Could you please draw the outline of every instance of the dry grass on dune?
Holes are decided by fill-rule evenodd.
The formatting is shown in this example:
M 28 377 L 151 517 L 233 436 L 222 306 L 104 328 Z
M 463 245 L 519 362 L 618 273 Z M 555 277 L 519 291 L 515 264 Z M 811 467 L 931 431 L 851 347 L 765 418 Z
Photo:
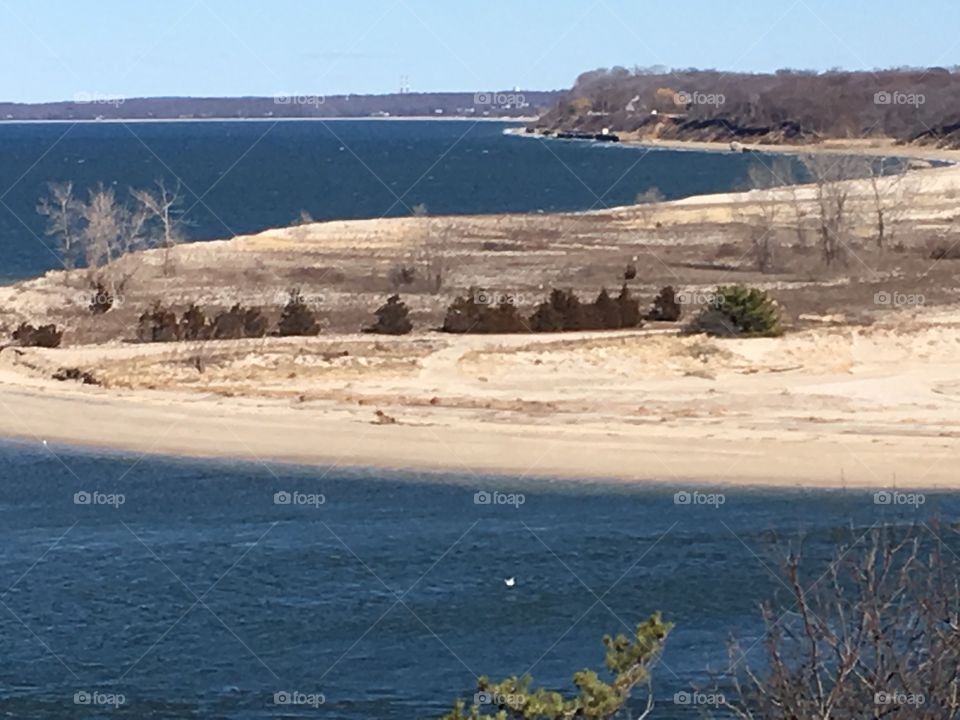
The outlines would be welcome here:
M 826 268 L 817 246 L 816 227 L 809 222 L 801 233 L 785 219 L 767 229 L 772 240 L 772 264 L 766 273 L 758 271 L 751 243 L 760 210 L 766 202 L 781 202 L 783 218 L 791 205 L 792 191 L 779 190 L 699 198 L 647 207 L 624 208 L 587 214 L 394 219 L 305 225 L 232 240 L 180 246 L 173 254 L 173 274 L 164 276 L 160 252 L 152 251 L 119 260 L 117 273 L 134 272 L 117 307 L 103 317 L 89 313 L 90 282 L 86 272 L 59 273 L 0 289 L 0 322 L 8 331 L 22 321 L 56 323 L 66 328 L 65 344 L 130 340 L 134 336 L 137 317 L 157 299 L 179 312 L 195 302 L 211 314 L 238 303 L 260 307 L 274 324 L 291 288 L 300 288 L 318 307 L 325 332 L 355 333 L 370 322 L 372 311 L 399 289 L 420 332 L 439 326 L 451 300 L 474 285 L 519 296 L 526 313 L 553 287 L 570 288 L 589 300 L 603 287 L 617 289 L 628 264 L 637 268 L 632 291 L 647 304 L 663 285 L 694 291 L 736 282 L 771 290 L 786 309 L 788 319 L 796 326 L 801 315 L 840 315 L 860 323 L 878 312 L 873 296 L 883 290 L 922 294 L 928 306 L 954 303 L 960 286 L 960 259 L 931 260 L 931 248 L 960 242 L 955 226 L 960 211 L 949 195 L 960 188 L 960 175 L 954 167 L 913 173 L 917 178 L 909 209 L 887 229 L 894 234 L 887 248 L 876 248 L 865 210 L 847 246 L 845 262 Z M 444 282 L 439 292 L 433 292 L 425 273 L 426 256 L 442 243 Z M 418 278 L 399 288 L 390 278 L 398 267 L 413 268 Z

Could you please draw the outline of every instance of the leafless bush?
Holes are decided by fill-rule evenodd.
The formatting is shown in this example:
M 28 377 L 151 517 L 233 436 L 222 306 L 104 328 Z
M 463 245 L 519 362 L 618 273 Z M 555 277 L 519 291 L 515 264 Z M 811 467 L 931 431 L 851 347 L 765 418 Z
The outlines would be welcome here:
M 911 528 L 870 529 L 841 548 L 826 572 L 804 573 L 800 551 L 791 552 L 783 565 L 783 584 L 790 589 L 786 608 L 768 604 L 762 609 L 766 629 L 760 643 L 765 659 L 756 670 L 749 667 L 748 648 L 735 644 L 731 649 L 731 671 L 726 679 L 735 689 L 727 708 L 742 720 L 798 720 L 836 718 L 889 718 L 893 720 L 953 720 L 960 715 L 960 561 L 942 541 L 936 525 Z
M 858 177 L 863 168 L 859 159 L 844 156 L 818 155 L 810 155 L 803 158 L 804 164 L 810 174 L 815 186 L 816 196 L 816 218 L 822 256 L 828 266 L 844 260 L 850 236 L 852 222 L 851 193 L 850 179 Z
M 182 208 L 182 191 L 179 179 L 174 188 L 168 188 L 163 180 L 156 182 L 156 190 L 131 190 L 132 194 L 149 219 L 158 225 L 152 236 L 151 245 L 162 248 L 164 252 L 163 272 L 165 276 L 172 273 L 171 250 L 185 239 L 184 228 L 185 224 Z
M 451 237 L 454 230 L 452 223 L 441 221 L 425 220 L 424 225 L 425 229 L 422 243 L 418 253 L 423 272 L 428 284 L 429 291 L 435 294 L 440 292 L 445 282 Z M 413 216 L 426 219 L 429 215 L 426 205 L 420 204 L 413 208 Z
M 786 204 L 770 190 L 780 188 L 794 182 L 793 170 L 789 160 L 778 158 L 771 161 L 762 160 L 751 165 L 748 171 L 751 187 L 760 191 L 754 204 L 757 210 L 757 217 L 746 220 L 750 229 L 751 249 L 750 254 L 758 271 L 764 273 L 772 271 L 775 265 L 778 233 L 780 226 L 789 221 Z M 803 222 L 798 218 L 793 218 L 794 222 Z
M 391 287 L 396 291 L 402 287 L 411 285 L 416 281 L 417 273 L 415 267 L 404 265 L 398 265 L 391 268 L 388 274 L 388 279 Z

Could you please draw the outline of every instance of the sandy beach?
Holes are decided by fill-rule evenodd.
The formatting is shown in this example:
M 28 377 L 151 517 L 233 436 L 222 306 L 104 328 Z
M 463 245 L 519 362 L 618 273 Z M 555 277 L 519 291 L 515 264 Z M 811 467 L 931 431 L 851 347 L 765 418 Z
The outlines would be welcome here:
M 578 336 L 472 337 L 386 340 L 391 360 L 361 335 L 298 341 L 240 341 L 223 343 L 206 380 L 196 381 L 185 366 L 191 347 L 80 348 L 57 351 L 7 349 L 0 356 L 0 435 L 25 439 L 162 454 L 316 464 L 327 468 L 355 465 L 475 474 L 737 485 L 887 487 L 957 487 L 956 460 L 960 442 L 960 314 L 902 317 L 869 329 L 827 328 L 770 340 L 712 340 L 647 331 Z M 62 365 L 95 366 L 114 389 L 74 386 L 49 380 L 49 372 Z M 321 360 L 334 346 L 351 354 Z
M 318 282 L 330 283 L 329 265 L 342 270 L 344 291 L 324 289 L 325 303 L 359 315 L 382 302 L 382 289 L 358 291 L 351 275 L 385 274 L 391 263 L 441 222 L 457 243 L 451 287 L 460 288 L 488 279 L 532 296 L 566 272 L 572 286 L 595 289 L 630 257 L 652 258 L 641 267 L 638 291 L 655 291 L 664 277 L 680 287 L 705 290 L 733 277 L 774 290 L 791 311 L 789 333 L 780 339 L 720 340 L 680 335 L 680 325 L 653 325 L 636 331 L 512 336 L 454 336 L 431 332 L 451 296 L 409 295 L 413 310 L 426 320 L 415 334 L 401 338 L 374 337 L 332 328 L 319 337 L 141 345 L 112 339 L 97 340 L 75 275 L 60 273 L 0 290 L 8 327 L 23 319 L 65 322 L 77 339 L 58 350 L 7 347 L 0 354 L 0 435 L 41 442 L 185 456 L 314 464 L 332 473 L 336 467 L 363 466 L 449 473 L 690 484 L 898 488 L 957 488 L 956 460 L 960 445 L 960 314 L 951 266 L 930 261 L 922 242 L 897 254 L 872 251 L 866 238 L 849 270 L 823 273 L 801 246 L 791 250 L 797 269 L 790 275 L 757 275 L 715 254 L 759 201 L 814 202 L 811 188 L 701 196 L 649 207 L 614 208 L 585 214 L 377 220 L 321 223 L 175 249 L 182 272 L 174 283 L 159 275 L 157 253 L 145 253 L 132 306 L 145 307 L 160 292 L 176 301 L 230 304 L 254 272 L 260 296 L 278 296 L 316 265 Z M 952 227 L 960 168 L 953 166 L 909 173 L 910 201 L 902 222 L 935 238 Z M 908 279 L 929 296 L 921 308 L 876 307 L 876 291 L 909 290 Z M 90 370 L 101 387 L 51 379 L 60 368 Z M 120 308 L 116 322 L 129 330 L 139 310 Z M 855 183 L 853 196 L 867 193 L 864 183 Z M 671 229 L 666 240 L 653 226 Z

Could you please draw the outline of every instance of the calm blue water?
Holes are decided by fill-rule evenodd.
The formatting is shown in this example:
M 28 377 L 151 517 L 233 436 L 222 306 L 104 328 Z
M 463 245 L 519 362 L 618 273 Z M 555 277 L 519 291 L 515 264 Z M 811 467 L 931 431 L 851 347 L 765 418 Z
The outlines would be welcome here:
M 0 124 L 0 281 L 32 276 L 60 266 L 35 209 L 49 182 L 73 181 L 82 192 L 102 181 L 125 195 L 129 187 L 147 187 L 163 177 L 170 184 L 178 177 L 186 184 L 191 239 L 223 238 L 292 223 L 304 209 L 317 219 L 364 218 L 407 215 L 414 206 L 424 203 L 433 214 L 571 211 L 632 203 L 638 193 L 656 186 L 669 198 L 729 190 L 745 183 L 750 159 L 743 155 L 661 151 L 503 136 L 504 123 L 397 121 L 346 121 L 338 122 L 227 122 L 56 124 Z
M 13 718 L 269 718 L 318 717 L 357 720 L 404 720 L 439 717 L 457 694 L 472 694 L 475 676 L 528 672 L 551 686 L 565 687 L 573 670 L 602 663 L 600 638 L 661 608 L 677 626 L 656 676 L 659 719 L 699 717 L 698 711 L 672 704 L 673 693 L 706 680 L 706 666 L 722 667 L 728 636 L 752 639 L 758 631 L 757 604 L 779 588 L 764 564 L 773 567 L 774 529 L 783 536 L 802 531 L 814 572 L 825 565 L 845 527 L 861 528 L 883 519 L 957 515 L 960 497 L 928 496 L 921 513 L 893 513 L 875 505 L 869 493 L 781 493 L 729 490 L 721 508 L 675 506 L 672 488 L 623 489 L 453 477 L 454 484 L 437 484 L 414 476 L 185 462 L 80 454 L 23 445 L 2 444 L 0 456 L 0 713 Z M 520 508 L 475 505 L 474 494 L 481 487 L 526 494 Z M 75 693 L 124 694 L 126 702 L 115 711 L 73 703 Z M 273 494 L 281 490 L 325 495 L 322 507 L 276 505 Z M 320 709 L 274 705 L 280 690 L 325 696 Z M 74 504 L 75 492 L 123 493 L 126 502 L 119 507 Z M 511 591 L 501 581 L 506 575 L 519 578 Z

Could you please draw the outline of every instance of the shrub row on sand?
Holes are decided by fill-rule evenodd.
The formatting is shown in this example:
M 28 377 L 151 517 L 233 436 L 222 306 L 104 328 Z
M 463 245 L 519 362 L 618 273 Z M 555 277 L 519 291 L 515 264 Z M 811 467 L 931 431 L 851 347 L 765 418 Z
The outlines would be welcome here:
M 137 339 L 142 342 L 171 342 L 179 340 L 220 340 L 265 337 L 269 331 L 268 322 L 259 308 L 247 308 L 238 304 L 208 320 L 206 315 L 197 305 L 191 305 L 178 320 L 177 314 L 157 301 L 152 308 L 140 316 L 137 331 Z M 295 289 L 291 291 L 288 301 L 284 307 L 275 332 L 280 336 L 305 336 L 318 335 L 320 328 L 315 312 L 307 306 L 300 291 Z
M 594 302 L 583 304 L 573 292 L 556 289 L 525 319 L 513 302 L 505 301 L 495 305 L 486 301 L 491 295 L 478 291 L 456 298 L 447 311 L 442 330 L 449 333 L 480 334 L 559 332 L 586 330 L 608 330 L 640 327 L 643 321 L 638 302 L 625 284 L 616 299 L 603 289 Z M 160 342 L 262 338 L 268 334 L 268 321 L 260 309 L 237 305 L 209 319 L 194 303 L 179 317 L 170 309 L 157 302 L 139 318 L 137 337 L 140 342 Z M 775 337 L 783 334 L 781 309 L 765 291 L 738 285 L 717 287 L 710 303 L 687 325 L 686 332 L 722 337 Z M 284 337 L 317 335 L 321 330 L 315 311 L 308 306 L 299 290 L 292 290 L 273 334 Z M 375 322 L 365 332 L 388 335 L 407 335 L 413 328 L 408 309 L 397 294 L 375 311 Z M 54 325 L 35 326 L 23 322 L 13 334 L 13 340 L 21 346 L 59 348 L 63 332 Z M 672 287 L 661 289 L 645 318 L 649 320 L 675 322 L 680 319 L 682 307 Z
M 572 291 L 553 290 L 546 301 L 537 306 L 530 318 L 530 329 L 535 332 L 563 332 L 572 331 L 634 328 L 643 324 L 638 301 L 633 298 L 628 287 L 624 284 L 618 297 L 614 299 L 603 288 L 593 303 L 583 305 Z
M 458 297 L 448 308 L 442 330 L 451 333 L 473 333 L 480 334 L 562 332 L 589 330 L 610 330 L 641 327 L 643 320 L 638 304 L 625 284 L 619 295 L 613 299 L 604 288 L 593 303 L 585 304 L 573 292 L 554 289 L 547 300 L 538 305 L 529 318 L 524 318 L 512 302 L 507 301 L 494 305 L 483 302 L 494 294 L 474 290 L 466 297 Z M 721 337 L 774 337 L 783 334 L 780 307 L 763 291 L 738 285 L 718 287 L 712 295 L 713 301 L 698 314 L 687 327 L 687 331 Z M 675 322 L 681 318 L 682 306 L 673 287 L 665 287 L 659 292 L 645 320 Z
M 547 300 L 538 305 L 528 318 L 523 317 L 513 302 L 506 300 L 494 305 L 484 301 L 492 295 L 474 289 L 465 297 L 458 297 L 448 308 L 442 329 L 444 332 L 488 334 L 505 333 L 556 332 L 633 328 L 643 324 L 638 301 L 633 298 L 628 287 L 624 285 L 618 297 L 613 299 L 604 288 L 593 303 L 582 303 L 574 292 L 554 289 Z
M 248 308 L 239 304 L 210 318 L 194 303 L 179 317 L 171 310 L 158 301 L 138 319 L 137 337 L 140 342 L 162 342 L 210 340 L 224 340 L 266 337 L 270 324 L 259 308 Z M 282 311 L 274 334 L 281 337 L 317 336 L 321 328 L 315 311 L 310 308 L 299 290 L 293 289 Z M 375 312 L 376 320 L 365 332 L 393 335 L 402 335 L 411 332 L 413 328 L 407 307 L 395 294 Z
M 204 312 L 195 305 L 191 305 L 179 319 L 174 312 L 157 302 L 152 308 L 140 316 L 138 326 L 137 337 L 140 342 L 171 342 L 183 340 L 235 339 L 266 336 L 267 322 L 259 309 L 235 305 L 230 310 L 219 313 L 209 322 Z

